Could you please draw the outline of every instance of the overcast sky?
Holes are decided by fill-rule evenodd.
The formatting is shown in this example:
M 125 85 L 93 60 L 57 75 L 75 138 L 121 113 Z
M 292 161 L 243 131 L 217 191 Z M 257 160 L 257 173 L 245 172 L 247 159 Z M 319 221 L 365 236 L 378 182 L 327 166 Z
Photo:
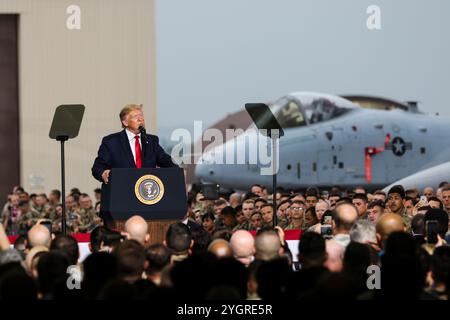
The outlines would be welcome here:
M 194 120 L 203 120 L 207 126 L 230 113 L 242 109 L 246 102 L 272 101 L 292 91 L 315 91 L 336 94 L 360 94 L 377 95 L 400 100 L 417 100 L 422 103 L 418 106 L 426 112 L 437 112 L 450 116 L 449 96 L 450 92 L 450 1 L 446 0 L 399 0 L 393 1 L 339 0 L 156 0 L 157 76 L 158 124 L 160 128 L 192 125 Z M 367 7 L 374 4 L 381 8 L 381 30 L 370 30 L 366 27 Z

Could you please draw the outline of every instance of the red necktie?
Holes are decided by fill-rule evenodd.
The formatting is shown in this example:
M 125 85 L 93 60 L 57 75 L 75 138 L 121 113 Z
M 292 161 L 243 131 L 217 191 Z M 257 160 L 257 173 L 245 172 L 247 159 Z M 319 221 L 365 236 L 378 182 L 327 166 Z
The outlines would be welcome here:
M 136 135 L 135 138 L 135 146 L 136 164 L 136 168 L 142 168 L 141 149 L 139 141 L 139 135 Z

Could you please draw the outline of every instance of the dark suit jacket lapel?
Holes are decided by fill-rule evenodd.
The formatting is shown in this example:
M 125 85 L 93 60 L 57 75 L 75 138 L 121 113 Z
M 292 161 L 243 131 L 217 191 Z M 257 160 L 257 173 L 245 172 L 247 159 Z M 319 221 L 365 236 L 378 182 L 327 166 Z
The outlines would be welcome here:
M 144 138 L 142 134 L 141 135 L 141 144 L 142 148 L 143 160 L 145 160 L 147 152 L 148 147 L 147 142 L 148 144 L 148 136 Z
M 125 157 L 127 158 L 129 163 L 131 166 L 132 167 L 136 167 L 136 166 L 131 149 L 127 134 L 125 131 L 126 130 L 125 128 L 122 132 L 121 137 L 121 143 L 124 153 Z

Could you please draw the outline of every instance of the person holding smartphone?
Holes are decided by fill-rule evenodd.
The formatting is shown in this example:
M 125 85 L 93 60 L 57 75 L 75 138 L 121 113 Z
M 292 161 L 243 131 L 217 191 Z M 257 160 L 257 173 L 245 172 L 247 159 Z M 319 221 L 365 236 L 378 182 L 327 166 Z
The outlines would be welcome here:
M 448 230 L 449 219 L 448 215 L 444 210 L 440 209 L 429 209 L 425 214 L 424 220 L 425 222 L 425 239 L 426 243 L 422 246 L 430 255 L 433 254 L 435 248 L 447 244 L 445 240 L 445 236 Z
M 317 219 L 319 222 L 316 224 L 308 228 L 307 231 L 311 231 L 319 233 L 321 233 L 321 229 L 324 224 L 323 222 L 323 218 L 325 213 L 329 210 L 330 210 L 330 202 L 327 200 L 320 199 L 317 203 L 315 207 L 315 212 Z M 331 226 L 331 216 L 330 216 L 325 219 L 330 219 L 328 223 L 324 223 L 326 224 L 330 226 Z

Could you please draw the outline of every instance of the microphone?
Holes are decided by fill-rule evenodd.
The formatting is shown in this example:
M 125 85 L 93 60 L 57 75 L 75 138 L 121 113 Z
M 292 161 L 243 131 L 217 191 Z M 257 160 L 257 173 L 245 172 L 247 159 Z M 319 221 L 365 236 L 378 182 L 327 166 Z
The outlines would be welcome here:
M 143 142 L 144 140 L 147 145 L 148 143 L 146 133 L 145 127 L 141 125 L 142 126 L 139 126 L 138 130 L 139 130 L 141 134 L 141 138 Z

